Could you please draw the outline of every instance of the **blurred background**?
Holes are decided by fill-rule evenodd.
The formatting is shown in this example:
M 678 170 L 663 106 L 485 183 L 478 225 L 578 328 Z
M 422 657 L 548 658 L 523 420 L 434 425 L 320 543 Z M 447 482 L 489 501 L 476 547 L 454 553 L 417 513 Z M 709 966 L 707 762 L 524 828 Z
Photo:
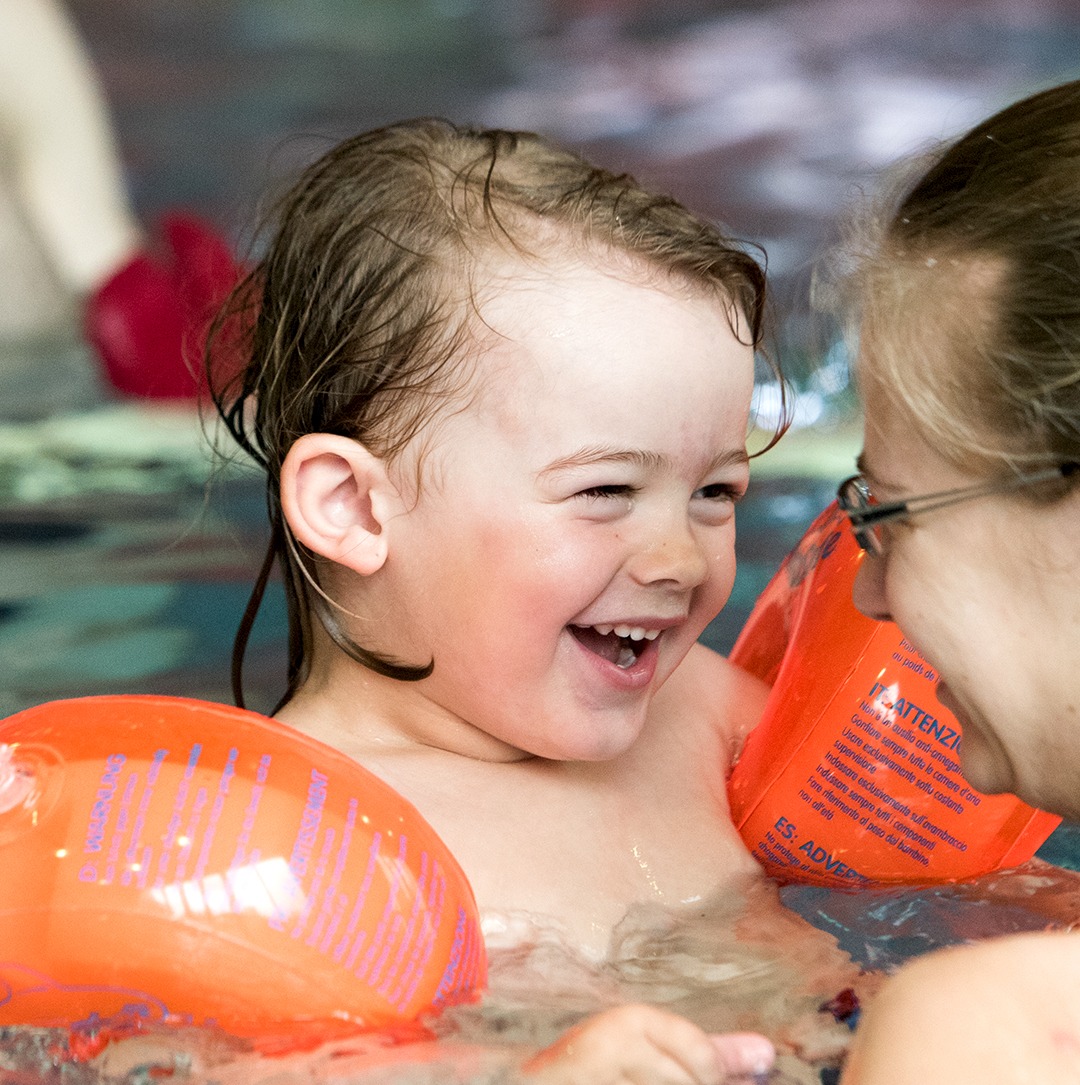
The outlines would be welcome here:
M 1071 0 L 362 0 L 56 0 L 99 92 L 128 215 L 150 236 L 162 215 L 180 208 L 201 215 L 242 258 L 250 256 L 259 209 L 303 165 L 342 136 L 418 113 L 543 132 L 672 193 L 765 249 L 774 292 L 777 346 L 798 393 L 796 429 L 755 468 L 754 489 L 739 513 L 740 572 L 733 600 L 705 637 L 725 651 L 779 561 L 850 469 L 858 438 L 843 346 L 808 302 L 811 274 L 841 234 L 845 208 L 876 188 L 891 163 L 958 132 L 1016 97 L 1080 75 L 1080 3 Z M 160 692 L 229 701 L 228 648 L 263 547 L 263 498 L 258 482 L 240 463 L 216 465 L 196 410 L 122 397 L 102 376 L 81 332 L 85 289 L 73 284 L 32 206 L 24 166 L 34 144 L 52 141 L 71 153 L 75 138 L 24 120 L 30 82 L 56 73 L 47 50 L 9 39 L 6 49 L 30 74 L 0 80 L 0 306 L 0 715 L 51 698 L 103 692 Z M 249 705 L 265 710 L 276 700 L 283 674 L 283 607 L 274 592 L 258 625 L 248 668 Z

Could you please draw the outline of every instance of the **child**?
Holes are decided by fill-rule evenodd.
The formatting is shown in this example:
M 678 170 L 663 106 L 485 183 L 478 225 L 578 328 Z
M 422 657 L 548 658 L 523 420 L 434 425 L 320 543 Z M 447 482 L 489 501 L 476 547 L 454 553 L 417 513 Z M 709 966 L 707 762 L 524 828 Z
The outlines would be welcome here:
M 583 953 L 602 959 L 616 924 L 639 901 L 684 907 L 757 870 L 729 820 L 724 779 L 765 698 L 760 685 L 696 642 L 733 588 L 735 506 L 748 484 L 746 435 L 764 292 L 763 272 L 748 254 L 686 209 L 528 134 L 463 129 L 423 119 L 346 140 L 310 168 L 282 204 L 278 231 L 254 278 L 260 297 L 243 387 L 218 397 L 230 429 L 267 471 L 273 537 L 249 619 L 275 557 L 283 566 L 290 610 L 290 668 L 277 718 L 353 756 L 413 802 L 451 848 L 471 881 L 491 936 L 547 924 Z M 545 1081 L 617 1081 L 616 1063 L 637 1081 L 716 1081 L 725 1071 L 767 1068 L 772 1049 L 761 1037 L 710 1038 L 686 1021 L 650 1008 L 628 1007 L 591 1020 L 536 1071 Z

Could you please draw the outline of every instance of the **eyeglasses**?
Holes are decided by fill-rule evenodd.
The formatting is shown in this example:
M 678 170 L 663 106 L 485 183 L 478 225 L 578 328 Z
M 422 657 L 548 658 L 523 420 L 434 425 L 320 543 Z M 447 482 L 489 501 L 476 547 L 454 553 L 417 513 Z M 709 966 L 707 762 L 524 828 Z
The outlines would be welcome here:
M 885 550 L 882 526 L 886 522 L 903 519 L 911 515 L 934 510 L 976 498 L 1010 491 L 1042 483 L 1070 477 L 1080 472 L 1080 462 L 1067 462 L 1054 468 L 1027 474 L 1017 475 L 1007 479 L 895 501 L 878 503 L 874 498 L 864 477 L 860 473 L 842 482 L 837 491 L 837 505 L 848 517 L 856 540 L 862 549 L 870 554 L 879 555 Z

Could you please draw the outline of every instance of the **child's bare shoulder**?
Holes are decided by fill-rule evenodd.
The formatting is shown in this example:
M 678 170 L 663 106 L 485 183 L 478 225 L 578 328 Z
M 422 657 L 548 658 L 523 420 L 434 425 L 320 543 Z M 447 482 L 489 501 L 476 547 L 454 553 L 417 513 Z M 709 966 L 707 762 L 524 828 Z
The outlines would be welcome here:
M 740 750 L 747 734 L 760 720 L 769 688 L 758 679 L 744 671 L 725 657 L 701 644 L 696 644 L 658 694 L 653 707 L 662 718 L 677 719 L 682 727 L 692 724 L 699 740 L 706 740 L 704 732 L 723 743 L 731 758 Z

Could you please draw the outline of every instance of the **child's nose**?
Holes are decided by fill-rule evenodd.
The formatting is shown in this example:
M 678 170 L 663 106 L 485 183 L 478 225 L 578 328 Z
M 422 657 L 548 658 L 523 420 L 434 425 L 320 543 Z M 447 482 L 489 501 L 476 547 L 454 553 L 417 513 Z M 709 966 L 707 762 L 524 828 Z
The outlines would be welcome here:
M 852 589 L 852 597 L 855 607 L 866 616 L 879 621 L 891 621 L 885 588 L 885 563 L 882 558 L 867 554 L 860 563 Z
M 635 553 L 630 563 L 630 574 L 643 585 L 665 582 L 684 588 L 694 588 L 706 579 L 709 568 L 708 554 L 691 525 L 684 520 L 668 523 L 647 538 Z

